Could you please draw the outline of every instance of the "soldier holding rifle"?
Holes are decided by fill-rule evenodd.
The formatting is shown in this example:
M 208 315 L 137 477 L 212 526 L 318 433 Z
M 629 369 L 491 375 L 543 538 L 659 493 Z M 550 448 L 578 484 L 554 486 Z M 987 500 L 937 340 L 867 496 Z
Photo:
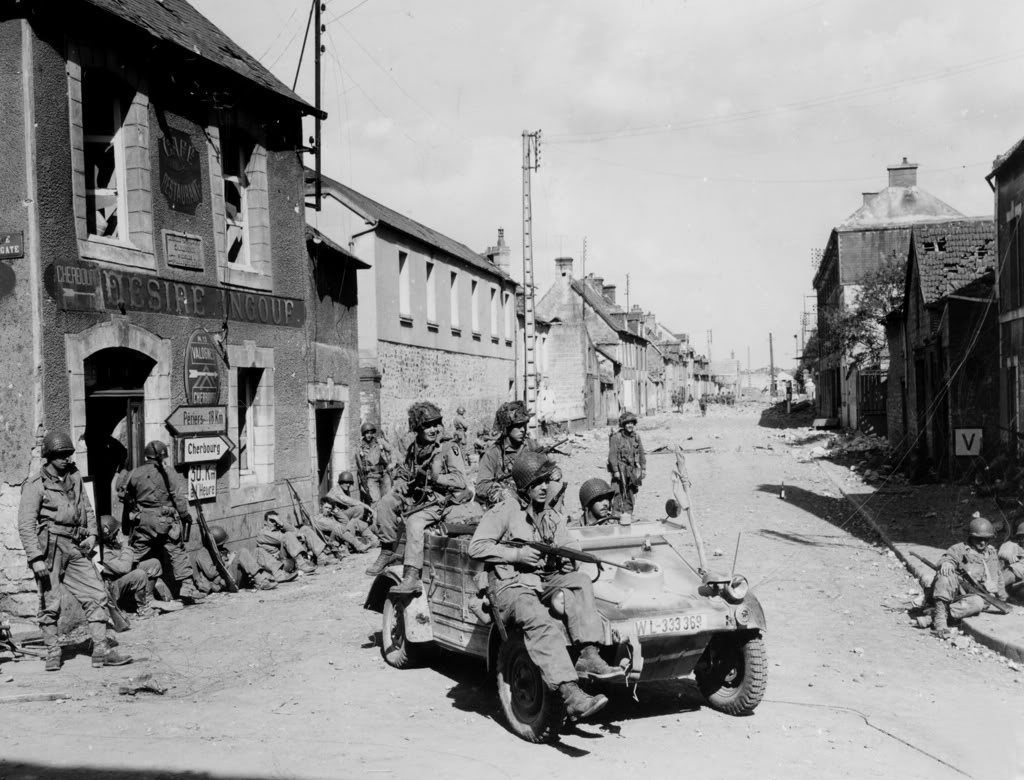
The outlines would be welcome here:
M 618 513 L 632 513 L 636 495 L 646 475 L 646 456 L 639 434 L 636 430 L 637 418 L 633 412 L 627 411 L 621 414 L 619 418 L 620 429 L 612 434 L 609 438 L 608 468 L 616 491 L 612 506 Z
M 1006 594 L 997 553 L 991 542 L 995 535 L 992 523 L 984 517 L 977 516 L 972 518 L 968 526 L 968 537 L 966 543 L 961 542 L 949 548 L 938 561 L 938 570 L 932 586 L 933 600 L 932 631 L 943 637 L 949 636 L 948 621 L 950 617 L 960 619 L 978 614 L 986 608 L 986 599 L 971 590 L 979 588 L 992 597 L 1005 601 Z
M 386 441 L 379 437 L 376 423 L 364 422 L 360 428 L 362 439 L 356 457 L 357 468 L 361 493 L 370 504 L 375 504 L 391 490 L 391 450 Z

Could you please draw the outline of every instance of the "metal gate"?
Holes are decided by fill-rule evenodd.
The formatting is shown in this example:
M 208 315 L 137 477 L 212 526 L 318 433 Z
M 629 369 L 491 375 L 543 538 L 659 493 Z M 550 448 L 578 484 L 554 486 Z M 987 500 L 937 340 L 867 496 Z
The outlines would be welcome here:
M 858 378 L 858 427 L 866 433 L 872 433 L 887 437 L 887 372 L 879 369 L 860 371 Z

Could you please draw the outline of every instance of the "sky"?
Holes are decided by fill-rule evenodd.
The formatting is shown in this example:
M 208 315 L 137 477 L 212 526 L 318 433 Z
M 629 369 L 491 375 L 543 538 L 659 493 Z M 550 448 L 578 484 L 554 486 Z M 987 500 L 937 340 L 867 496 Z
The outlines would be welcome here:
M 861 206 L 863 193 L 887 186 L 887 167 L 907 158 L 918 165 L 918 185 L 968 216 L 993 214 L 993 195 L 985 179 L 993 160 L 1024 134 L 1023 2 L 964 3 L 957 0 L 777 0 L 565 0 L 556 4 L 539 0 L 326 0 L 323 72 L 323 173 L 480 252 L 494 244 L 501 226 L 513 253 L 513 276 L 522 280 L 522 132 L 541 130 L 540 168 L 532 174 L 533 254 L 539 295 L 553 283 L 555 257 L 573 256 L 578 277 L 585 240 L 587 270 L 618 286 L 618 299 L 641 306 L 674 332 L 688 332 L 696 350 L 717 360 L 732 357 L 756 367 L 769 363 L 769 332 L 774 336 L 776 365 L 790 366 L 799 347 L 801 313 L 812 306 L 813 250 L 825 247 L 831 230 Z M 307 0 L 191 0 L 192 4 L 289 86 L 294 83 L 310 4 Z M 302 61 L 296 92 L 313 102 L 312 43 Z

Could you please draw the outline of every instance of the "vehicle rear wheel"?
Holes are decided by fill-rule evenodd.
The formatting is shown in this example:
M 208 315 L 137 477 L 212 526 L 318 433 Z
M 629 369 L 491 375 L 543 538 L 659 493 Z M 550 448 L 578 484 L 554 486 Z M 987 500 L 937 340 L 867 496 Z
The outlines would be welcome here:
M 425 655 L 426 649 L 422 644 L 408 642 L 405 635 L 404 611 L 396 605 L 394 599 L 387 597 L 384 601 L 382 613 L 382 624 L 381 653 L 385 661 L 391 666 L 398 669 L 410 668 L 421 664 Z
M 767 680 L 767 658 L 764 640 L 758 632 L 744 635 L 728 634 L 717 634 L 706 648 L 695 670 L 696 683 L 712 708 L 730 715 L 739 716 L 752 714 L 764 696 Z
M 517 633 L 510 633 L 507 640 L 500 645 L 497 660 L 497 688 L 503 715 L 510 730 L 524 740 L 535 743 L 552 741 L 558 736 L 566 716 L 564 704 L 558 691 L 551 690 L 543 680 L 539 669 L 529 656 L 522 636 Z

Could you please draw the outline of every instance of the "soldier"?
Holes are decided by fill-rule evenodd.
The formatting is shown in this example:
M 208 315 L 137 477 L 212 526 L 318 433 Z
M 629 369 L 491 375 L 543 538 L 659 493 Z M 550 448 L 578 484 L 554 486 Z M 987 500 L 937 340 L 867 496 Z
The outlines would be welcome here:
M 391 490 L 391 472 L 392 456 L 390 447 L 384 439 L 379 438 L 377 426 L 371 422 L 365 422 L 361 427 L 362 440 L 356 458 L 361 491 L 366 500 L 371 504 L 375 504 Z
M 332 534 L 350 547 L 356 552 L 361 553 L 378 546 L 379 541 L 371 529 L 370 523 L 375 517 L 375 510 L 355 497 L 355 481 L 351 472 L 346 471 L 339 474 L 338 485 L 327 494 L 321 504 L 321 514 L 313 521 L 324 534 Z
M 57 640 L 57 623 L 60 612 L 60 585 L 80 602 L 88 623 L 93 644 L 92 667 L 117 666 L 130 663 L 132 659 L 109 648 L 106 637 L 108 596 L 98 572 L 88 557 L 97 539 L 97 522 L 74 462 L 75 446 L 65 432 L 50 432 L 42 440 L 42 454 L 46 464 L 27 482 L 22 492 L 18 517 L 19 536 L 40 591 L 39 624 L 46 650 L 45 671 L 59 671 L 62 665 L 61 649 Z
M 582 513 L 579 524 L 586 526 L 605 524 L 618 518 L 611 511 L 611 502 L 615 494 L 614 488 L 601 478 L 591 478 L 584 482 L 579 491 L 579 497 Z
M 1004 588 L 1020 587 L 1020 583 L 1024 582 L 1024 519 L 1017 524 L 1014 539 L 1005 541 L 998 550 L 998 556 L 1004 568 L 1002 573 Z
M 560 546 L 576 546 L 569 537 L 564 517 L 549 507 L 550 478 L 557 465 L 541 453 L 524 451 L 512 466 L 517 495 L 487 512 L 481 520 L 468 548 L 469 555 L 487 564 L 488 592 L 492 607 L 505 626 L 517 626 L 523 633 L 529 656 L 539 668 L 545 683 L 563 696 L 569 716 L 574 720 L 591 716 L 608 703 L 605 695 L 589 696 L 579 688 L 578 679 L 581 674 L 608 680 L 623 677 L 622 670 L 608 665 L 600 655 L 598 646 L 605 641 L 604 629 L 596 608 L 591 578 L 575 570 L 574 561 L 547 559 L 531 547 L 502 544 L 508 540 L 518 539 Z M 580 649 L 579 659 L 574 667 L 567 649 L 562 628 L 550 612 L 552 599 L 561 593 L 569 637 Z
M 99 521 L 103 551 L 101 573 L 111 600 L 115 605 L 130 612 L 134 611 L 139 617 L 149 617 L 155 610 L 150 598 L 154 591 L 154 582 L 162 575 L 162 566 L 159 560 L 152 558 L 145 559 L 134 569 L 134 552 L 120 533 L 120 524 L 113 515 L 102 515 Z
M 426 527 L 445 518 L 453 505 L 466 503 L 472 499 L 472 490 L 468 488 L 463 459 L 458 445 L 451 441 L 440 441 L 443 424 L 440 408 L 430 402 L 415 402 L 408 409 L 409 427 L 416 437 L 408 447 L 404 462 L 397 467 L 394 489 L 377 506 L 377 531 L 381 541 L 381 554 L 365 573 L 374 577 L 388 565 L 402 527 L 405 531 L 405 550 L 402 582 L 390 591 L 399 595 L 414 595 L 420 592 Z
M 264 525 L 256 537 L 257 548 L 264 554 L 263 561 L 276 561 L 271 568 L 275 573 L 282 568 L 287 569 L 293 568 L 303 574 L 314 574 L 318 568 L 314 561 L 318 554 L 323 554 L 326 546 L 315 534 L 311 536 L 308 526 L 300 531 L 282 521 L 277 510 L 268 510 L 264 517 Z
M 998 555 L 990 541 L 994 536 L 994 529 L 990 521 L 980 516 L 974 516 L 968 526 L 968 538 L 966 543 L 958 543 L 947 550 L 938 561 L 939 568 L 932 585 L 933 597 L 933 612 L 932 631 L 942 637 L 949 636 L 948 621 L 950 617 L 960 619 L 978 614 L 984 610 L 986 603 L 980 596 L 968 592 L 964 587 L 964 580 L 958 569 L 962 569 L 980 586 L 993 595 L 1005 600 L 1006 594 L 1000 569 Z
M 261 590 L 275 589 L 278 582 L 271 571 L 262 567 L 251 552 L 243 547 L 237 554 L 228 551 L 226 544 L 229 538 L 227 531 L 219 525 L 211 525 L 209 530 L 225 567 L 239 587 L 250 587 Z M 196 569 L 195 578 L 197 589 L 207 594 L 226 590 L 226 584 L 208 550 L 204 546 L 197 554 L 195 560 Z M 295 578 L 284 576 L 281 581 Z
M 531 416 L 522 400 L 502 404 L 497 411 L 495 417 L 494 428 L 499 434 L 499 439 L 486 449 L 479 461 L 477 481 L 475 487 L 477 501 L 486 509 L 514 495 L 515 489 L 511 475 L 512 464 L 521 451 L 537 451 L 538 446 L 535 441 L 527 436 L 527 426 Z
M 619 420 L 620 430 L 613 433 L 609 438 L 608 467 L 616 493 L 612 507 L 619 513 L 631 513 L 634 507 L 636 494 L 646 475 L 646 456 L 640 436 L 636 431 L 637 418 L 634 413 L 627 411 L 621 414 Z
M 144 451 L 145 462 L 130 473 L 121 492 L 121 497 L 128 510 L 137 509 L 137 523 L 131 532 L 129 541 L 135 556 L 135 564 L 150 556 L 165 557 L 169 563 L 173 580 L 177 583 L 178 597 L 187 602 L 201 600 L 203 596 L 196 589 L 192 581 L 193 567 L 184 546 L 185 529 L 192 524 L 187 505 L 174 477 L 167 471 L 165 461 L 169 451 L 163 442 L 154 440 L 146 444 Z
M 453 420 L 454 439 L 464 451 L 468 440 L 468 424 L 465 417 L 466 413 L 466 409 L 463 405 L 459 405 L 456 410 L 456 414 Z

